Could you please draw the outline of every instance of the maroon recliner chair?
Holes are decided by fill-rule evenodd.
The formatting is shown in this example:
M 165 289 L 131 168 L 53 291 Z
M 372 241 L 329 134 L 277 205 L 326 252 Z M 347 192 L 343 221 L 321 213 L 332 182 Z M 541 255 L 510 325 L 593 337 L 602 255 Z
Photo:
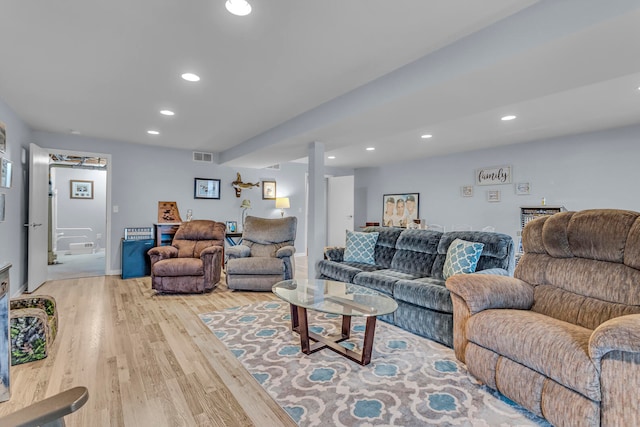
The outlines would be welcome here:
M 225 233 L 226 227 L 224 223 L 208 220 L 195 220 L 182 223 L 178 229 L 170 246 L 161 246 L 152 248 L 148 252 L 151 262 L 151 269 L 152 289 L 162 293 L 201 293 L 213 290 L 220 280 L 224 250 Z

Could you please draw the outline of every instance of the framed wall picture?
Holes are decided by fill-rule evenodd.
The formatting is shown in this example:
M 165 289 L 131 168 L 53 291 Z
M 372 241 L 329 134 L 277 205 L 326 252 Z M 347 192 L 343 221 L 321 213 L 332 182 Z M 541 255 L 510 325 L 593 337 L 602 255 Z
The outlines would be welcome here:
M 530 183 L 526 182 L 515 183 L 515 194 L 518 195 L 529 195 L 530 193 Z
M 5 158 L 0 158 L 0 187 L 10 188 L 12 184 L 12 162 Z
M 4 123 L 0 121 L 0 153 L 5 153 L 6 151 L 6 128 Z
M 487 201 L 490 202 L 500 202 L 501 198 L 501 194 L 500 190 L 488 190 L 487 193 Z
M 94 181 L 84 180 L 70 180 L 70 199 L 93 199 L 94 197 L 93 193 L 94 187 Z
M 415 219 L 419 219 L 419 193 L 406 193 L 402 194 L 387 194 L 383 195 L 383 226 L 406 227 L 408 223 L 413 223 Z
M 262 181 L 262 199 L 265 200 L 275 200 L 276 198 L 276 181 Z
M 461 189 L 461 196 L 464 197 L 473 197 L 473 187 L 472 185 L 468 185 L 466 186 L 462 186 Z
M 194 178 L 194 199 L 220 199 L 220 187 L 221 179 Z

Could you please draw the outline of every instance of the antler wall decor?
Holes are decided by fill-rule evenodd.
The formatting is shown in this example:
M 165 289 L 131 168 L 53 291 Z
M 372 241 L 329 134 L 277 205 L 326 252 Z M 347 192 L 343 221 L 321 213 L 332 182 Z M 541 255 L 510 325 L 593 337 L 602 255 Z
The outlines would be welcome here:
M 241 195 L 242 188 L 243 189 L 249 189 L 253 187 L 259 187 L 260 183 L 246 183 L 242 182 L 241 174 L 237 172 L 237 177 L 235 181 L 232 182 L 232 185 L 235 190 L 236 196 L 238 199 Z

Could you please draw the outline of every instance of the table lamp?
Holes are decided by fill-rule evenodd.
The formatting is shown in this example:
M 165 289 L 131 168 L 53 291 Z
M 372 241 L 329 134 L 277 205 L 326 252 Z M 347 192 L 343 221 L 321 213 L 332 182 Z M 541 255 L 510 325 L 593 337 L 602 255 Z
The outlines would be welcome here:
M 290 202 L 288 197 L 283 197 L 281 198 L 276 198 L 276 207 L 277 209 L 281 209 L 281 217 L 284 217 L 284 209 L 290 208 Z

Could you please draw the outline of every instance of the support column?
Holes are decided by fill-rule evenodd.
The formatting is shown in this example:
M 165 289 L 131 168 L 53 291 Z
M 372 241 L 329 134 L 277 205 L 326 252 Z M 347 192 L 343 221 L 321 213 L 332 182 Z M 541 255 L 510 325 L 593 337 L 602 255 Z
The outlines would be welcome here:
M 326 193 L 324 155 L 324 144 L 314 141 L 309 144 L 308 181 L 308 217 L 307 230 L 308 270 L 308 277 L 312 279 L 317 277 L 316 268 L 316 263 L 322 259 L 324 255 L 324 248 L 327 238 L 326 207 Z

